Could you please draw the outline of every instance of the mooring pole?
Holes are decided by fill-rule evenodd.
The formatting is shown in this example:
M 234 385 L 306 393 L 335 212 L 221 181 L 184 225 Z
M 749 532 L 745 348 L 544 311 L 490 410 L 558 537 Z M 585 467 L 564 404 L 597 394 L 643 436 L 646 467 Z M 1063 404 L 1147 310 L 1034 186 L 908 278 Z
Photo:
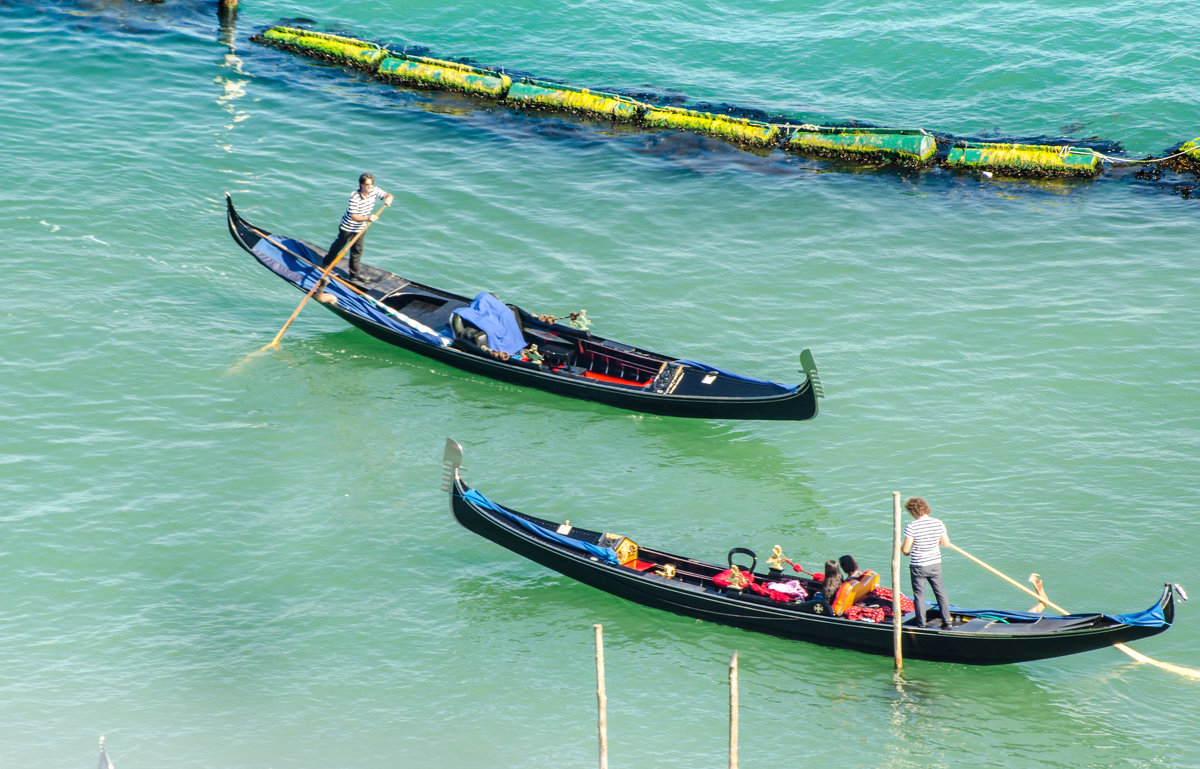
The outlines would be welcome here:
M 602 624 L 594 624 L 596 652 L 595 650 L 597 677 L 598 723 L 599 745 L 599 769 L 608 769 L 607 754 L 606 694 L 605 689 Z
M 738 769 L 738 655 L 736 650 L 731 657 L 729 669 L 730 693 L 730 729 L 729 752 L 729 769 Z
M 900 576 L 901 560 L 901 513 L 900 492 L 893 491 L 893 542 L 892 565 L 892 581 L 893 597 L 892 601 L 893 617 L 893 635 L 895 670 L 901 672 L 903 664 L 902 658 L 901 605 L 901 580 Z

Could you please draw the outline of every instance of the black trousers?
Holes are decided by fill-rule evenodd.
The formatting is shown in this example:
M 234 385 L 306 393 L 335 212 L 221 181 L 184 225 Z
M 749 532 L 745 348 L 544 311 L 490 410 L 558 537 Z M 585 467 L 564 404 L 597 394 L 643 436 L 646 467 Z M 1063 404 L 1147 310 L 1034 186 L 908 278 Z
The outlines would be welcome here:
M 355 235 L 360 236 L 348 250 L 349 264 L 348 272 L 351 277 L 357 277 L 360 266 L 365 236 L 365 231 L 361 234 L 339 228 L 338 236 L 330 247 L 324 261 L 323 266 L 328 266 L 337 255 Z
M 941 562 L 924 566 L 910 565 L 910 578 L 916 615 L 916 626 L 922 627 L 926 626 L 924 597 L 926 580 L 932 589 L 937 600 L 943 623 L 946 628 L 950 627 L 952 623 L 944 588 L 941 566 Z

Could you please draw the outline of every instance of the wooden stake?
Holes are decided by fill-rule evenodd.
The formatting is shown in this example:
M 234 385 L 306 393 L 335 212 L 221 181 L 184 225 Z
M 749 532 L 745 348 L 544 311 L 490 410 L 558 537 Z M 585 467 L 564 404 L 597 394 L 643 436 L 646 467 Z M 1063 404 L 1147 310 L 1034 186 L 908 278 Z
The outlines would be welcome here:
M 594 624 L 596 652 L 595 650 L 597 677 L 598 723 L 599 743 L 599 769 L 608 769 L 608 756 L 606 712 L 606 702 L 602 624 Z
M 893 625 L 893 637 L 895 670 L 898 672 L 902 670 L 903 663 L 902 659 L 901 602 L 901 579 L 900 575 L 901 565 L 901 513 L 900 492 L 893 491 L 893 551 L 892 555 Z
M 738 769 L 738 654 L 736 650 L 731 657 L 729 668 L 730 694 L 730 730 L 729 753 L 729 769 Z

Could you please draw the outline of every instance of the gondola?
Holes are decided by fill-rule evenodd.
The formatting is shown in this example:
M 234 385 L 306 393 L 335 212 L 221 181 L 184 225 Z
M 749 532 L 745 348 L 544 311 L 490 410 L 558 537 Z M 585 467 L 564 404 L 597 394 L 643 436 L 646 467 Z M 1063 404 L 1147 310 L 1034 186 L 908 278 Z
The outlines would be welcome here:
M 800 580 L 808 595 L 797 599 L 763 587 L 764 594 L 729 584 L 732 567 L 741 559 L 741 574 L 751 574 L 760 587 L 774 576 L 755 571 L 758 557 L 746 548 L 733 548 L 724 567 L 636 544 L 630 538 L 540 519 L 494 502 L 462 481 L 462 447 L 448 438 L 445 449 L 443 490 L 449 492 L 453 516 L 468 530 L 559 573 L 619 597 L 686 616 L 826 646 L 890 656 L 894 653 L 892 620 L 878 615 L 890 612 L 875 595 L 867 595 L 839 617 L 820 593 L 819 581 Z M 1167 583 L 1158 601 L 1145 611 L 1121 615 L 1096 613 L 1055 616 L 1019 611 L 952 608 L 953 628 L 915 627 L 911 609 L 901 617 L 902 651 L 905 658 L 979 665 L 1017 663 L 1089 651 L 1158 634 L 1170 627 L 1174 616 L 1177 586 Z M 930 622 L 939 624 L 937 609 L 927 609 Z
M 675 358 L 604 338 L 506 304 L 482 292 L 474 300 L 403 278 L 365 263 L 354 282 L 339 263 L 319 297 L 323 304 L 340 317 L 378 339 L 469 371 L 503 381 L 640 412 L 672 416 L 725 419 L 806 420 L 816 416 L 822 389 L 811 351 L 804 349 L 799 357 L 805 380 L 798 385 L 785 385 L 731 373 L 705 364 Z M 258 228 L 240 217 L 227 193 L 227 224 L 235 241 L 265 267 L 305 293 L 317 283 L 326 251 L 309 243 Z M 498 306 L 508 317 L 490 319 L 509 325 L 490 335 L 508 334 L 503 341 L 513 346 L 503 349 L 472 321 Z

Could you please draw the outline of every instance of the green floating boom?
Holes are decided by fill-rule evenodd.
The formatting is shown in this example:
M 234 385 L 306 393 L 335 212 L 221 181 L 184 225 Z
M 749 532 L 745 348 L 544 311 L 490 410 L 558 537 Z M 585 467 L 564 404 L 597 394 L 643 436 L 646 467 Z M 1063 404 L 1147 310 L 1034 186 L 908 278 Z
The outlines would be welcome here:
M 380 61 L 385 58 L 386 52 L 378 45 L 352 38 L 289 27 L 275 27 L 263 32 L 260 39 L 271 45 L 318 58 L 351 65 L 374 73 Z
M 959 142 L 952 147 L 946 161 L 946 166 L 983 169 L 1028 176 L 1073 176 L 1088 177 L 1098 175 L 1102 169 L 1101 159 L 1093 150 L 1061 146 L 979 143 L 974 142 Z
M 736 142 L 756 146 L 771 146 L 776 144 L 781 134 L 780 126 L 741 118 L 665 106 L 649 108 L 643 117 L 643 121 L 647 126 L 685 130 L 708 134 Z
M 381 80 L 396 81 L 411 85 L 449 90 L 503 99 L 512 85 L 512 80 L 507 75 L 458 63 L 423 57 L 410 56 L 388 52 L 388 56 L 379 64 L 376 74 Z
M 625 97 L 526 78 L 511 85 L 505 98 L 506 102 L 520 106 L 571 111 L 607 117 L 619 122 L 633 121 L 644 111 L 645 105 Z
M 799 154 L 918 165 L 927 162 L 935 155 L 937 147 L 935 138 L 925 130 L 849 128 L 825 127 L 803 125 L 793 131 L 783 146 L 788 150 Z

